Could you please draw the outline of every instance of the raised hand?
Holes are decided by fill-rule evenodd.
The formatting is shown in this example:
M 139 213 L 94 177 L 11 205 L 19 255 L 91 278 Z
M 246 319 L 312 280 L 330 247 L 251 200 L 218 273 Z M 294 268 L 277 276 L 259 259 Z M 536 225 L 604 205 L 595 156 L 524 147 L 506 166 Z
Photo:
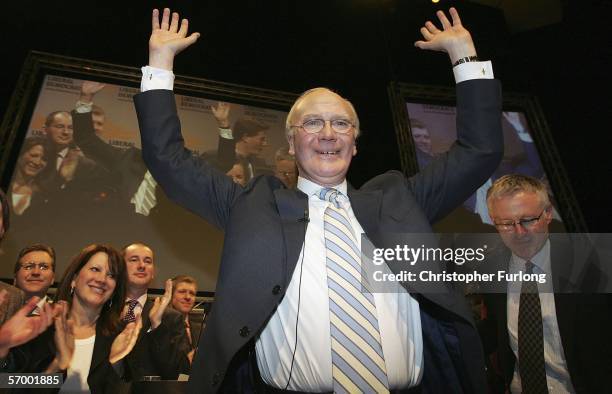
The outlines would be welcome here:
M 179 13 L 172 13 L 172 18 L 170 21 L 170 9 L 164 8 L 160 26 L 159 11 L 154 8 L 152 16 L 152 31 L 149 42 L 149 65 L 154 67 L 172 71 L 173 65 L 173 60 L 176 55 L 189 46 L 196 42 L 200 35 L 196 32 L 187 36 L 188 28 L 188 19 L 182 19 L 179 29 Z
M 32 297 L 24 306 L 0 327 L 0 358 L 5 358 L 10 349 L 25 343 L 36 337 L 46 330 L 53 321 L 54 316 L 57 314 L 56 308 L 46 303 L 43 308 L 39 308 L 39 315 L 27 316 L 35 309 L 37 302 L 41 299 L 38 297 Z
M 165 283 L 165 291 L 163 296 L 155 298 L 154 304 L 150 311 L 149 316 L 151 323 L 152 329 L 156 329 L 161 323 L 164 311 L 170 302 L 172 298 L 172 280 L 168 279 Z
M 86 103 L 90 103 L 93 102 L 93 98 L 95 94 L 102 90 L 105 86 L 105 84 L 97 82 L 91 81 L 84 81 L 81 87 L 80 95 L 79 100 Z
M 442 10 L 436 13 L 436 14 L 442 26 L 443 30 L 439 30 L 432 22 L 427 21 L 420 31 L 424 39 L 419 41 L 415 42 L 415 46 L 421 49 L 440 51 L 448 53 L 452 64 L 454 64 L 458 59 L 470 56 L 476 56 L 476 50 L 469 31 L 464 28 L 462 24 L 458 13 L 454 7 L 450 7 L 449 13 L 452 19 L 452 25 Z
M 229 120 L 229 115 L 231 104 L 224 102 L 218 102 L 216 106 L 211 106 L 211 110 L 217 122 L 219 127 L 225 129 L 230 127 Z
M 137 341 L 139 333 L 142 327 L 142 321 L 141 316 L 138 316 L 135 322 L 132 322 L 126 325 L 122 332 L 115 338 L 111 346 L 109 357 L 109 361 L 111 364 L 115 364 L 129 354 L 134 347 Z
M 68 306 L 66 301 L 60 301 L 55 305 L 60 308 L 59 315 L 55 317 L 54 321 L 55 325 L 55 329 L 54 340 L 56 348 L 56 354 L 55 358 L 47 370 L 49 372 L 54 372 L 57 370 L 66 370 L 70 366 L 74 353 L 75 346 L 74 327 L 74 322 L 72 319 L 68 319 Z

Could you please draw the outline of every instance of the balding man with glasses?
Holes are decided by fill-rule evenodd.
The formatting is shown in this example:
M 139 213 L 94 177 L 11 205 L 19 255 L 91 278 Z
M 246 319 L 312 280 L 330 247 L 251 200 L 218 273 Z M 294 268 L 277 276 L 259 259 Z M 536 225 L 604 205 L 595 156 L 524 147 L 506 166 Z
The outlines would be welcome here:
M 386 233 L 379 241 L 385 246 L 395 242 L 387 233 L 431 233 L 431 223 L 449 213 L 482 184 L 499 164 L 502 151 L 500 85 L 493 79 L 490 62 L 479 62 L 469 31 L 464 29 L 456 9 L 450 9 L 452 23 L 440 10 L 437 14 L 442 30 L 429 21 L 420 29 L 424 39 L 414 44 L 420 48 L 448 52 L 458 84 L 458 141 L 448 154 L 411 179 L 397 171 L 380 175 L 356 190 L 345 181 L 360 130 L 358 116 L 351 102 L 327 88 L 314 88 L 301 95 L 293 105 L 285 122 L 289 153 L 295 156 L 299 174 L 296 191 L 288 188 L 274 176 L 257 177 L 242 188 L 205 162 L 196 158 L 184 147 L 172 89 L 174 56 L 197 40 L 199 33 L 187 34 L 188 22 L 166 8 L 162 15 L 154 9 L 149 47 L 149 66 L 143 68 L 142 93 L 134 97 L 141 133 L 144 161 L 170 198 L 226 232 L 213 312 L 209 315 L 192 368 L 188 392 L 199 392 L 394 392 L 486 393 L 483 352 L 466 302 L 448 290 L 441 295 L 415 293 L 401 285 L 392 293 L 361 292 L 359 273 L 361 235 Z

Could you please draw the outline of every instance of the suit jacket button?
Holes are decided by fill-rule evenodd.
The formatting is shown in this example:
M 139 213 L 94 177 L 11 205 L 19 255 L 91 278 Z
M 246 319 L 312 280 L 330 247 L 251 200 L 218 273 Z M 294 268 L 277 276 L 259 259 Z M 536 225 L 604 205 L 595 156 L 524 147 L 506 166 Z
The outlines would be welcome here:
M 272 292 L 274 295 L 278 295 L 281 292 L 282 288 L 280 285 L 277 285 L 273 287 Z
M 220 380 L 220 374 L 217 372 L 216 374 L 215 372 L 212 378 L 212 384 L 213 386 L 218 384 Z
M 243 326 L 239 331 L 240 336 L 243 337 L 248 337 L 250 333 L 250 329 L 246 326 Z

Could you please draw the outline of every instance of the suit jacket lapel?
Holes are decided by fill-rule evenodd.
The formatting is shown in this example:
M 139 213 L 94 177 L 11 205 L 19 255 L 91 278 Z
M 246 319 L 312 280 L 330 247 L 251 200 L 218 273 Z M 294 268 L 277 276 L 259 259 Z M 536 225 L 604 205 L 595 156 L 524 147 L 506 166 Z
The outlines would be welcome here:
M 141 316 L 140 314 L 142 321 L 142 328 L 139 334 L 139 338 L 143 336 L 149 329 L 151 324 L 150 325 L 149 315 L 151 308 L 152 310 L 153 302 L 149 299 L 147 297 L 147 300 L 144 305 L 142 309 Z
M 348 185 L 348 194 L 351 206 L 355 215 L 366 235 L 375 233 L 379 231 L 380 223 L 380 217 L 379 213 L 382 205 L 382 191 L 378 190 L 366 191 L 357 190 Z
M 90 368 L 90 376 L 92 371 L 96 368 L 104 361 L 108 358 L 110 349 L 112 345 L 113 338 L 103 335 L 101 331 L 99 323 L 96 327 L 96 335 L 95 339 L 94 346 Z
M 554 287 L 555 311 L 557 318 L 557 322 L 566 359 L 574 359 L 569 353 L 572 351 L 574 342 L 574 329 L 576 325 L 574 319 L 576 315 L 576 298 L 583 296 L 580 294 L 559 294 L 562 293 L 579 291 L 571 281 L 570 274 L 572 269 L 573 257 L 573 252 L 570 241 L 564 242 L 562 240 L 551 238 L 551 266 L 554 280 L 553 285 Z
M 304 193 L 300 191 L 284 189 L 274 189 L 274 196 L 281 221 L 285 246 L 285 284 L 284 288 L 286 289 L 296 265 L 305 237 L 306 229 L 308 222 L 308 196 Z

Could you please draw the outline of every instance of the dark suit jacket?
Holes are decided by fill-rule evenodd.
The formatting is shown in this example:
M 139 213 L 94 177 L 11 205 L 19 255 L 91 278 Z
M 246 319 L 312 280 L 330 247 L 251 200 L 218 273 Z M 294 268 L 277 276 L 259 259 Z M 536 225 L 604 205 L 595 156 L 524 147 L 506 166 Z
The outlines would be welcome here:
M 31 341 L 10 351 L 7 368 L 0 372 L 39 373 L 44 371 L 55 357 L 56 351 L 54 340 L 54 327 L 53 326 Z M 115 336 L 105 336 L 97 326 L 96 335 L 89 373 L 87 380 L 92 394 L 114 394 L 123 388 L 126 384 L 113 368 L 108 360 L 111 346 Z M 37 389 L 36 393 L 57 393 L 60 389 Z M 33 391 L 30 389 L 12 389 L 12 393 L 27 393 Z
M 7 320 L 23 305 L 24 301 L 24 295 L 22 291 L 15 287 L 0 281 L 0 290 L 7 290 L 7 298 L 5 302 L 0 305 L 0 326 Z
M 273 171 L 261 157 L 253 156 L 242 159 L 236 155 L 235 149 L 236 147 L 236 140 L 223 138 L 220 135 L 218 143 L 217 160 L 221 171 L 226 172 L 232 168 L 234 164 L 241 161 L 246 167 L 249 163 L 252 167 L 254 176 L 265 175 L 273 175 Z M 250 180 L 247 173 L 247 181 Z M 248 167 L 244 169 L 248 172 Z
M 252 344 L 282 299 L 296 265 L 305 234 L 304 216 L 308 209 L 307 195 L 299 191 L 286 189 L 279 179 L 272 177 L 258 177 L 241 189 L 224 175 L 191 155 L 184 147 L 173 95 L 170 91 L 156 90 L 136 95 L 135 100 L 140 126 L 145 163 L 170 198 L 226 231 L 220 271 L 216 289 L 215 307 L 208 318 L 192 368 L 189 384 L 189 392 L 231 391 L 232 382 L 245 382 L 240 376 L 246 368 L 240 358 L 246 345 Z M 400 172 L 390 172 L 372 179 L 359 190 L 350 189 L 348 193 L 353 211 L 368 237 L 379 232 L 414 233 L 432 232 L 430 223 L 445 215 L 458 205 L 489 177 L 499 162 L 503 146 L 501 131 L 500 84 L 493 80 L 465 81 L 457 85 L 458 99 L 457 119 L 459 140 L 450 151 L 422 172 L 408 179 Z M 484 359 L 478 335 L 464 299 L 448 291 L 443 293 L 415 295 L 420 303 L 425 365 L 422 386 L 427 392 L 485 392 Z M 373 242 L 378 248 L 396 241 L 383 236 Z
M 73 110 L 72 114 L 74 127 L 74 139 L 86 156 L 94 160 L 99 164 L 105 167 L 112 175 L 117 186 L 117 191 L 123 200 L 129 202 L 143 180 L 146 171 L 146 167 L 142 159 L 142 153 L 140 149 L 133 147 L 124 150 L 113 146 L 102 141 L 95 133 L 93 126 L 91 112 L 87 113 L 79 113 Z
M 184 322 L 184 316 L 183 319 L 183 331 L 182 333 L 183 339 L 180 343 L 180 349 L 183 354 L 187 354 L 193 350 L 197 349 L 199 340 L 203 325 L 203 315 L 197 314 L 190 314 L 189 316 L 190 330 L 191 334 L 192 335 L 188 336 Z M 189 372 L 185 372 L 183 373 L 189 374 Z
M 550 246 L 551 250 L 551 270 L 554 276 L 553 283 L 556 314 L 563 348 L 571 381 L 577 393 L 589 393 L 610 392 L 607 382 L 612 374 L 612 346 L 608 340 L 612 327 L 612 300 L 609 294 L 587 294 L 603 287 L 597 279 L 602 279 L 594 256 L 584 256 L 584 248 L 579 245 L 577 239 L 571 242 L 568 236 L 561 234 L 552 234 Z M 487 294 L 484 298 L 487 311 L 487 319 L 483 322 L 481 333 L 486 353 L 497 351 L 498 358 L 505 386 L 509 387 L 513 377 L 516 359 L 509 343 L 507 324 L 507 294 Z M 507 266 L 512 253 L 505 248 L 491 260 Z
M 126 361 L 129 366 L 131 380 L 142 380 L 144 376 L 161 376 L 162 379 L 169 380 L 177 379 L 180 373 L 189 373 L 189 364 L 185 351 L 184 325 L 181 314 L 170 308 L 165 311 L 161 324 L 157 329 L 147 332 L 151 325 L 149 318 L 149 313 L 154 303 L 150 299 L 145 302 L 141 315 L 143 327 L 139 335 L 138 341 L 131 353 L 126 357 Z

